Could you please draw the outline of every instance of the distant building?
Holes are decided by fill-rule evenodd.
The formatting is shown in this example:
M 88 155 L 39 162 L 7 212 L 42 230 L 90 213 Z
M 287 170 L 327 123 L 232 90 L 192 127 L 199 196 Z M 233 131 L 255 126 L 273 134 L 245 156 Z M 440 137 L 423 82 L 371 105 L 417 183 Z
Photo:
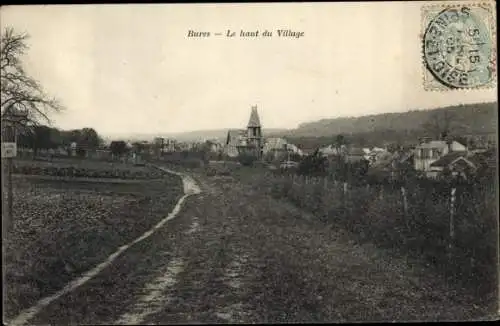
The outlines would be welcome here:
M 257 111 L 257 107 L 253 106 L 251 109 L 251 113 L 249 121 L 247 125 L 247 129 L 229 130 L 226 138 L 225 147 L 225 154 L 231 157 L 235 157 L 242 153 L 250 153 L 254 155 L 259 159 L 262 159 L 263 149 L 263 138 L 261 125 L 259 116 Z
M 432 140 L 421 143 L 421 144 L 415 147 L 414 166 L 415 170 L 425 172 L 429 172 L 428 175 L 431 176 L 435 175 L 437 173 L 431 173 L 433 169 L 432 164 L 437 161 L 444 156 L 450 153 L 455 152 L 460 152 L 464 155 L 467 151 L 467 147 L 463 145 L 456 141 Z
M 346 162 L 352 162 L 350 163 L 358 162 L 365 159 L 366 154 L 364 150 L 360 148 L 349 148 L 345 145 L 341 145 L 339 149 L 334 145 L 329 145 L 319 149 L 319 152 L 325 157 L 333 157 L 339 155 L 343 157 Z
M 347 154 L 347 148 L 345 145 L 341 145 L 340 148 L 338 148 L 334 145 L 329 145 L 319 148 L 319 153 L 326 157 L 334 155 L 342 155 Z
M 304 155 L 303 151 L 293 144 L 289 143 L 286 139 L 282 138 L 269 138 L 265 140 L 263 148 L 263 154 L 268 158 L 273 160 L 277 160 L 286 158 L 288 154 L 294 154 L 302 156 Z
M 165 139 L 163 144 L 162 151 L 162 152 L 169 153 L 173 152 L 175 151 L 175 147 L 177 143 L 176 140 L 172 139 Z
M 221 152 L 223 149 L 223 145 L 217 140 L 208 140 L 204 143 L 208 146 L 208 149 L 210 152 L 217 153 Z
M 350 148 L 347 153 L 346 156 L 346 160 L 351 163 L 358 162 L 365 160 L 365 153 L 362 149 L 358 148 Z
M 443 156 L 436 161 L 430 164 L 430 168 L 427 172 L 427 176 L 434 178 L 439 176 L 446 169 L 450 172 L 452 176 L 463 175 L 468 175 L 471 173 L 476 173 L 477 167 L 473 160 L 471 159 L 472 155 L 464 151 L 460 151 L 458 152 L 451 152 Z
M 414 164 L 414 154 L 413 150 L 403 150 L 391 153 L 387 151 L 380 152 L 376 155 L 376 159 L 370 164 L 369 173 L 373 175 L 373 173 L 386 176 L 393 180 L 399 176 L 401 171 L 402 173 L 409 168 L 413 168 Z
M 365 154 L 364 158 L 371 164 L 373 164 L 379 157 L 385 153 L 388 153 L 386 149 L 377 147 L 370 148 L 372 149 L 364 148 L 363 150 Z
M 225 154 L 229 156 L 230 157 L 237 157 L 239 154 L 239 148 L 242 144 L 246 144 L 246 139 L 247 131 L 245 130 L 229 130 L 227 136 L 225 144 Z

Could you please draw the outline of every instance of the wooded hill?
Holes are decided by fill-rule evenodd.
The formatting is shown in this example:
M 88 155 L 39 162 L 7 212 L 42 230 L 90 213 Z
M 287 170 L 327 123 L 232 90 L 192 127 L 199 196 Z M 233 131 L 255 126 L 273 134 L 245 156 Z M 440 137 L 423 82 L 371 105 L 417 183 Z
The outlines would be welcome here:
M 381 146 L 388 143 L 395 143 L 408 144 L 417 142 L 419 137 L 427 136 L 437 137 L 442 128 L 447 128 L 450 134 L 457 137 L 469 137 L 473 135 L 485 135 L 494 136 L 498 127 L 498 102 L 453 106 L 428 110 L 416 110 L 400 113 L 388 113 L 358 117 L 352 117 L 329 119 L 323 119 L 318 121 L 300 124 L 298 128 L 274 135 L 284 137 L 296 144 L 306 148 L 310 148 L 332 143 L 336 135 L 344 134 L 351 143 L 360 146 Z

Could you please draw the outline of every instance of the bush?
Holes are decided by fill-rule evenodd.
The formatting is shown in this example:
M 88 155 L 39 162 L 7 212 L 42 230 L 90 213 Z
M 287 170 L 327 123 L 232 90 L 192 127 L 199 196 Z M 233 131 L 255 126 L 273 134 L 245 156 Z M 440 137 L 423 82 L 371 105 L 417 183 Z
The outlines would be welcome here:
M 328 165 L 327 160 L 317 149 L 314 153 L 306 157 L 299 163 L 298 170 L 298 174 L 303 175 L 310 175 L 315 176 L 322 175 L 326 175 L 327 167 Z
M 257 161 L 257 157 L 255 155 L 247 153 L 243 153 L 238 156 L 238 161 L 244 166 L 251 166 Z
M 363 185 L 349 184 L 348 192 L 344 195 L 342 183 L 334 185 L 330 183 L 326 189 L 321 182 L 304 182 L 304 177 L 296 177 L 296 183 L 292 185 L 291 176 L 283 177 L 269 173 L 259 181 L 260 185 L 269 184 L 268 190 L 273 197 L 286 198 L 298 206 L 314 213 L 317 217 L 349 231 L 361 241 L 370 241 L 381 247 L 398 250 L 405 254 L 414 256 L 432 265 L 442 273 L 472 287 L 484 296 L 495 281 L 496 266 L 498 237 L 496 224 L 497 220 L 496 191 L 494 180 L 489 182 L 475 182 L 455 181 L 443 182 L 432 180 L 411 178 L 397 183 L 386 182 Z M 448 245 L 450 241 L 450 200 L 452 188 L 456 188 L 454 249 L 452 253 L 453 261 L 448 260 Z M 406 189 L 407 211 L 405 215 L 401 186 Z

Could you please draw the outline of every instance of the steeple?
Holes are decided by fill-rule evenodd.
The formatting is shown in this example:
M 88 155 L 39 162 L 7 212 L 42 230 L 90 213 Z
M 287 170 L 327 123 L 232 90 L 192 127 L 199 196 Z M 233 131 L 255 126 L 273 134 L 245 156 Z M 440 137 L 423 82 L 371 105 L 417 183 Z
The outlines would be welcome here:
M 260 122 L 259 116 L 257 110 L 257 106 L 252 106 L 251 116 L 250 117 L 247 127 L 250 128 L 257 128 L 261 127 Z

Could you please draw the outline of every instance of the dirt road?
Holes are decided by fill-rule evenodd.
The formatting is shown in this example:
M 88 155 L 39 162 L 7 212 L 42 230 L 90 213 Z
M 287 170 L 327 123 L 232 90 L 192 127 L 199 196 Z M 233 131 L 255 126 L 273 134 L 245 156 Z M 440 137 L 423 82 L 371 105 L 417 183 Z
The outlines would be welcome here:
M 371 246 L 359 246 L 339 230 L 334 230 L 291 205 L 265 196 L 230 179 L 219 179 L 193 175 L 202 192 L 186 199 L 177 217 L 167 223 L 148 238 L 132 246 L 99 274 L 84 284 L 50 303 L 30 320 L 29 324 L 145 324 L 247 322 L 316 322 L 422 320 L 452 320 L 476 318 L 484 313 L 462 293 L 455 293 L 446 287 L 442 279 L 411 262 L 393 257 Z

